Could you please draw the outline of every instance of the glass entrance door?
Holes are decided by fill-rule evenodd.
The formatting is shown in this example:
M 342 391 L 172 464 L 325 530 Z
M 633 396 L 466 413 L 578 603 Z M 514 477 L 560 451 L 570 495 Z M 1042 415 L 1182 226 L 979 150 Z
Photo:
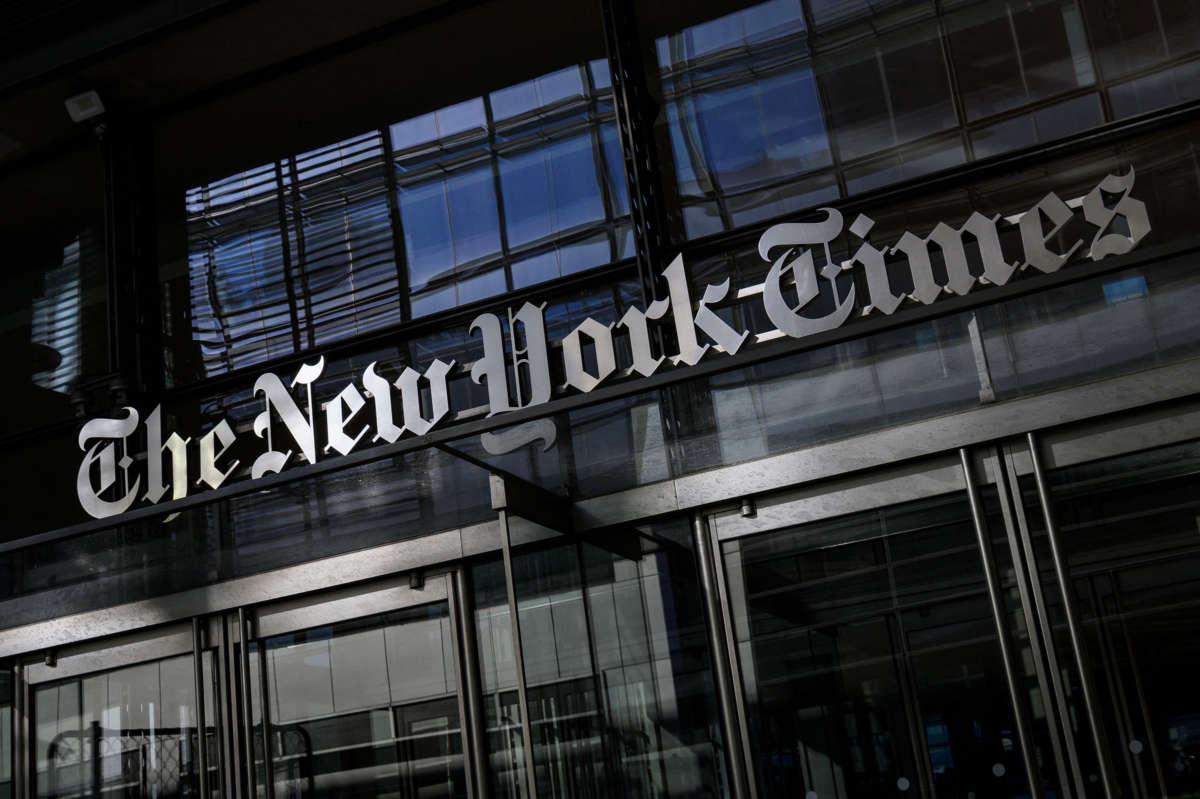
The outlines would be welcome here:
M 1020 735 L 967 495 L 961 492 L 784 528 L 723 542 L 723 552 L 759 795 L 809 797 L 1020 797 L 1030 795 L 1020 747 Z
M 155 799 L 202 796 L 200 738 L 202 729 L 210 752 L 215 749 L 217 730 L 210 722 L 202 723 L 198 713 L 196 665 L 190 629 L 111 642 L 101 651 L 83 649 L 50 656 L 26 667 L 31 703 L 31 794 L 37 798 L 82 797 L 121 797 Z M 202 659 L 203 681 L 212 685 L 212 658 L 206 653 Z M 204 688 L 205 719 L 214 719 L 213 693 Z M 216 785 L 216 766 L 210 766 L 208 784 Z
M 388 796 L 402 799 L 467 797 L 467 769 L 464 754 L 458 659 L 447 575 L 440 575 L 411 588 L 406 581 L 349 597 L 262 609 L 255 614 L 254 637 L 248 650 L 256 795 L 274 797 Z

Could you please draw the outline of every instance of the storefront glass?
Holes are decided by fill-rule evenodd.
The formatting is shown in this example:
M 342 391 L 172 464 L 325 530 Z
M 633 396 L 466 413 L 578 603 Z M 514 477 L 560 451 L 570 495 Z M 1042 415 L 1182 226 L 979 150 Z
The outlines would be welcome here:
M 269 637 L 251 645 L 251 683 L 255 714 L 255 743 L 258 796 L 268 796 L 263 780 L 262 686 L 266 685 L 269 754 L 274 797 L 384 796 L 465 798 L 466 788 L 453 633 L 447 603 L 441 602 L 369 618 Z M 260 653 L 266 651 L 265 678 Z
M 1200 540 L 1198 536 L 1200 445 L 1190 442 L 1078 466 L 1047 472 L 1060 545 L 1069 574 L 1071 596 L 1078 609 L 1085 656 L 1097 701 L 1104 746 L 1121 796 L 1190 796 L 1200 792 L 1200 696 L 1193 670 L 1200 657 Z M 1057 624 L 1056 633 L 1061 649 L 1068 646 L 1066 625 Z M 1094 769 L 1085 776 L 1093 785 L 1097 779 Z M 1044 580 L 1052 564 L 1043 563 Z
M 199 762 L 197 756 L 197 723 L 193 656 L 189 654 L 160 661 L 145 663 L 35 689 L 34 694 L 34 797 L 73 797 L 111 795 L 149 799 L 157 796 L 199 796 Z M 206 719 L 215 719 L 210 691 L 205 692 Z M 209 726 L 209 751 L 215 751 L 217 740 L 216 728 Z M 210 660 L 205 659 L 205 673 L 211 674 Z M 217 773 L 213 763 L 209 774 Z
M 970 511 L 964 494 L 953 495 L 804 525 L 725 543 L 723 548 L 740 661 L 760 795 L 825 797 L 938 796 L 1019 797 L 1029 795 L 1018 733 Z
M 591 545 L 559 544 L 533 551 L 514 553 L 513 561 L 538 797 L 703 797 L 721 794 L 724 777 L 706 633 L 691 554 L 681 548 L 646 555 L 638 562 L 626 560 Z M 501 562 L 494 561 L 472 569 L 495 796 L 524 796 L 520 719 L 512 654 L 512 637 Z

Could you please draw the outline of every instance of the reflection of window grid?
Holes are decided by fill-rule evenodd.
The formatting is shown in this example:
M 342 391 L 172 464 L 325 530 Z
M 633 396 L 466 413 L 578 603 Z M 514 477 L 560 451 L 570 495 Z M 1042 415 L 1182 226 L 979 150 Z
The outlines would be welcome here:
M 705 148 L 694 108 L 698 97 L 745 88 L 755 92 L 763 82 L 793 70 L 814 74 L 810 32 L 848 34 L 866 19 L 874 21 L 906 4 L 902 2 L 833 2 L 829 0 L 771 0 L 662 38 L 657 42 L 661 80 L 670 117 L 671 139 L 679 174 L 680 199 L 689 237 L 738 226 L 951 166 L 994 153 L 977 138 L 999 132 L 1005 123 L 1025 124 L 1024 138 L 1001 145 L 1006 150 L 1054 138 L 1064 133 L 1043 130 L 1048 115 L 1097 120 L 1079 123 L 1085 128 L 1115 118 L 1103 100 L 1112 90 L 1097 71 L 1101 53 L 1091 41 L 1091 29 L 1077 1 L 1036 3 L 1061 8 L 1072 62 L 1081 87 L 1058 93 L 967 123 L 959 109 L 957 125 L 903 141 L 893 134 L 893 145 L 851 160 L 840 156 L 826 88 L 819 84 L 814 100 L 831 154 L 830 167 L 800 169 L 750 186 L 725 187 Z M 926 44 L 940 49 L 952 93 L 958 82 L 946 32 L 968 12 L 938 10 L 918 23 L 943 32 L 930 35 Z M 990 14 L 1012 15 L 1026 8 L 1024 4 L 977 5 Z M 878 46 L 869 45 L 876 53 L 893 133 L 896 126 Z M 692 220 L 703 211 L 714 218 L 716 227 L 693 228 Z M 1139 75 L 1155 79 L 1166 61 L 1144 66 Z M 837 59 L 838 50 L 819 47 L 823 59 Z M 1021 53 L 1014 29 L 1012 42 L 1019 60 Z M 1024 82 L 1026 66 L 1022 64 L 1020 78 Z M 1187 99 L 1176 89 L 1176 101 Z M 955 97 L 956 108 L 962 108 L 961 98 Z
M 192 335 L 200 346 L 205 375 L 216 374 L 425 314 L 507 291 L 518 286 L 632 255 L 628 208 L 605 61 L 566 69 L 487 96 L 187 191 L 190 300 L 193 314 Z M 510 247 L 501 160 L 540 151 L 550 173 L 561 141 L 587 141 L 600 211 L 572 226 L 552 225 L 548 235 Z M 433 263 L 412 244 L 428 232 L 417 218 L 408 232 L 405 203 L 419 190 L 441 201 L 447 223 L 448 262 Z M 491 241 L 479 242 L 455 234 L 455 225 L 478 224 L 479 213 L 457 213 L 451 205 L 463 199 L 484 203 L 495 217 Z M 522 268 L 514 284 L 513 267 L 537 259 L 540 271 Z M 501 120 L 493 119 L 493 103 L 502 105 Z M 522 106 L 522 91 L 533 99 Z M 551 194 L 549 213 L 557 211 Z M 472 120 L 471 104 L 480 110 Z M 562 90 L 573 83 L 579 91 Z
M 62 394 L 68 391 L 70 381 L 79 374 L 81 353 L 81 307 L 82 303 L 81 262 L 81 241 L 77 238 L 63 249 L 62 260 L 58 266 L 47 269 L 44 276 L 45 290 L 42 295 L 33 299 L 31 343 L 53 349 L 62 358 L 55 368 L 33 372 L 33 384 Z

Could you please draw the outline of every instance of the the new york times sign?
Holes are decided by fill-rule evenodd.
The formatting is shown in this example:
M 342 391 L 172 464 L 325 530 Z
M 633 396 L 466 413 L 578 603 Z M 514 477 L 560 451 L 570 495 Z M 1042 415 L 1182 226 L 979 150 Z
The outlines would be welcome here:
M 946 294 L 964 295 L 979 286 L 1007 284 L 1021 268 L 1053 274 L 1074 258 L 1097 260 L 1132 250 L 1151 229 L 1145 205 L 1132 196 L 1135 175 L 1132 169 L 1124 176 L 1106 176 L 1074 209 L 1052 192 L 1016 219 L 1023 250 L 1022 260 L 1006 262 L 1000 243 L 999 218 L 973 212 L 956 228 L 942 221 L 924 236 L 907 231 L 889 248 L 870 242 L 873 220 L 859 213 L 847 229 L 859 245 L 849 260 L 834 262 L 829 245 L 843 234 L 845 221 L 839 210 L 822 208 L 822 221 L 778 224 L 763 232 L 757 253 L 771 265 L 761 290 L 763 308 L 777 332 L 759 336 L 801 338 L 839 327 L 855 313 L 892 315 L 906 302 L 930 305 Z M 508 312 L 508 330 L 495 313 L 478 314 L 466 332 L 482 339 L 484 356 L 469 366 L 470 380 L 487 388 L 489 416 L 547 403 L 552 398 L 551 351 L 559 356 L 567 390 L 586 393 L 617 376 L 651 376 L 661 369 L 695 365 L 703 358 L 735 354 L 747 344 L 750 332 L 734 328 L 713 310 L 729 295 L 730 280 L 706 286 L 698 300 L 691 294 L 681 255 L 662 271 L 669 295 L 644 308 L 630 307 L 613 326 L 587 318 L 553 348 L 546 339 L 543 307 L 528 303 Z M 282 471 L 292 461 L 318 462 L 318 431 L 323 430 L 324 452 L 345 454 L 370 443 L 424 435 L 462 410 L 451 407 L 446 380 L 460 365 L 436 359 L 421 372 L 407 366 L 394 382 L 377 373 L 374 362 L 321 408 L 313 403 L 312 386 L 324 370 L 324 357 L 303 365 L 289 381 L 270 371 L 258 377 L 252 388 L 263 404 L 251 427 L 263 446 L 250 465 L 250 479 Z M 124 407 L 124 418 L 98 418 L 84 423 L 77 440 L 84 455 L 77 474 L 77 495 L 84 510 L 97 519 L 124 513 L 138 503 L 186 497 L 190 484 L 219 488 L 241 464 L 228 455 L 238 435 L 225 418 L 195 440 L 163 431 L 161 405 L 143 419 L 133 407 Z M 1079 213 L 1097 232 L 1056 250 L 1050 241 Z M 885 259 L 902 253 L 911 277 L 911 294 L 895 293 Z M 651 343 L 655 325 L 671 327 L 677 352 L 655 355 Z M 627 336 L 632 359 L 627 369 L 618 370 L 613 337 L 615 327 Z M 131 457 L 129 439 L 143 425 L 147 456 L 142 462 Z M 835 282 L 841 272 L 860 269 L 862 280 Z M 968 267 L 968 241 L 978 251 L 976 274 Z M 935 271 L 931 256 L 934 246 L 941 252 L 945 270 Z M 509 366 L 519 375 L 516 397 L 510 390 Z M 594 368 L 585 365 L 585 347 L 594 348 Z M 833 303 L 814 303 L 823 290 Z M 189 460 L 198 464 L 198 474 L 189 474 Z

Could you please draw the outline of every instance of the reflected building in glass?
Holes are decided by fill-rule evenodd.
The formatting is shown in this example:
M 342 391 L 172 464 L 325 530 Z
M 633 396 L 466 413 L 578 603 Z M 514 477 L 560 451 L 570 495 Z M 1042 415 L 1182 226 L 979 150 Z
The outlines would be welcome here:
M 878 799 L 1143 799 L 1200 796 L 1200 359 L 1200 152 L 1200 6 L 1193 0 L 766 0 L 291 4 L 151 1 L 117 7 L 11 2 L 0 71 L 0 236 L 7 257 L 0 306 L 3 532 L 0 536 L 0 799 L 379 797 L 402 799 Z

